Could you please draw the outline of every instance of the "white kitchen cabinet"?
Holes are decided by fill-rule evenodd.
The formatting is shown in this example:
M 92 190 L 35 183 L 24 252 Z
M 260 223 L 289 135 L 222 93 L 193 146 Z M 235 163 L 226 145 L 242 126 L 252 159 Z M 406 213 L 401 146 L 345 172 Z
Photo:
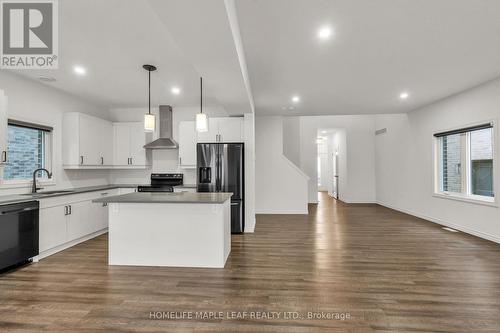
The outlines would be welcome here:
M 104 121 L 106 122 L 100 122 L 98 126 L 99 130 L 100 148 L 100 161 L 101 165 L 106 166 L 112 166 L 114 158 L 113 151 L 114 140 L 113 128 L 113 124 L 110 122 Z
M 4 94 L 3 90 L 0 90 L 0 170 L 7 161 L 7 149 L 8 129 L 7 106 L 7 98 Z M 1 170 L 0 175 L 1 177 Z
M 93 168 L 102 167 L 112 164 L 113 152 L 113 140 L 112 123 L 105 120 L 80 113 L 65 113 L 63 119 L 63 164 L 65 168 Z
M 67 221 L 67 236 L 68 240 L 72 240 L 80 238 L 84 236 L 92 233 L 95 229 L 96 222 L 94 219 L 95 215 L 92 208 L 92 202 L 88 201 L 73 203 L 69 205 L 69 213 Z
M 243 121 L 243 117 L 223 117 L 221 118 L 209 118 L 209 131 L 205 132 L 198 133 L 198 142 L 206 143 L 219 142 L 244 142 Z
M 197 142 L 206 143 L 218 142 L 218 136 L 219 132 L 218 127 L 218 118 L 213 118 L 209 117 L 208 124 L 208 131 L 204 132 L 198 132 L 197 135 Z
M 130 168 L 145 167 L 149 164 L 147 158 L 146 151 L 143 147 L 146 143 L 147 137 L 141 122 L 122 122 L 113 124 L 114 130 L 114 166 Z
M 45 199 L 40 199 L 39 226 L 39 245 L 40 253 L 47 252 L 54 253 L 89 238 L 94 234 L 107 228 L 108 226 L 108 208 L 101 203 L 93 203 L 92 200 L 105 196 L 118 195 L 119 189 L 106 190 L 86 193 L 80 193 Z
M 39 214 L 39 252 L 43 252 L 45 251 L 63 244 L 67 241 L 67 224 L 66 205 L 58 206 L 40 209 Z
M 228 117 L 226 118 L 219 118 L 218 125 L 219 137 L 219 141 L 224 142 L 244 142 L 243 129 L 243 117 Z
M 181 121 L 179 124 L 179 134 L 178 138 L 179 148 L 179 164 L 181 168 L 192 168 L 196 167 L 197 141 L 197 134 L 194 121 Z
M 130 123 L 130 149 L 131 165 L 138 166 L 143 166 L 147 165 L 146 152 L 144 146 L 147 142 L 146 138 L 146 134 L 144 130 L 144 124 L 141 122 L 136 122 L 134 123 Z

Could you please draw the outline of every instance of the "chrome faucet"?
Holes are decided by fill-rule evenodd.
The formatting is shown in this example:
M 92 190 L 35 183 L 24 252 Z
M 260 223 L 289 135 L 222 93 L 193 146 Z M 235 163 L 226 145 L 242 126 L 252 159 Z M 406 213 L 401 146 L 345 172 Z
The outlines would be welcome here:
M 37 168 L 33 173 L 33 178 L 32 189 L 31 193 L 37 193 L 37 190 L 41 188 L 37 188 L 36 183 L 36 173 L 40 171 L 45 171 L 50 179 L 52 177 L 52 173 L 47 170 L 48 169 L 42 168 Z

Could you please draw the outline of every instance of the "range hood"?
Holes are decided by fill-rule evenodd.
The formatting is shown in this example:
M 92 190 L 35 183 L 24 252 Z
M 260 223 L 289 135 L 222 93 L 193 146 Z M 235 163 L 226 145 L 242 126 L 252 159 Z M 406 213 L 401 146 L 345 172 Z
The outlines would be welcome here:
M 172 107 L 168 105 L 159 105 L 159 122 L 158 120 L 159 127 L 159 138 L 143 146 L 146 149 L 178 149 L 178 144 L 173 140 L 172 135 L 173 124 L 172 113 Z

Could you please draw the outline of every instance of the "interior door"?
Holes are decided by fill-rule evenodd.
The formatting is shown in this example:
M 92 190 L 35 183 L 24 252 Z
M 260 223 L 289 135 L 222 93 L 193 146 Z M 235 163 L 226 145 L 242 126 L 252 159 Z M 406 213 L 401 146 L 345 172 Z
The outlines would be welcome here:
M 197 174 L 198 192 L 216 192 L 218 188 L 217 184 L 217 166 L 218 144 L 199 143 L 197 146 Z
M 339 159 L 337 154 L 334 154 L 333 163 L 333 179 L 332 194 L 335 199 L 338 199 L 339 197 L 339 189 L 338 191 L 339 183 L 338 169 L 339 165 Z

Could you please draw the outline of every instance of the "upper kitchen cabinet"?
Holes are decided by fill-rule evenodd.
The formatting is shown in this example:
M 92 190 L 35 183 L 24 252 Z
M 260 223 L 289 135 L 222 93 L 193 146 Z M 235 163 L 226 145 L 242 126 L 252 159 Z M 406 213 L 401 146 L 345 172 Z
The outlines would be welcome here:
M 7 161 L 7 143 L 8 135 L 7 126 L 8 122 L 7 115 L 7 98 L 4 94 L 3 90 L 0 90 L 0 169 Z M 1 170 L 0 173 L 1 176 Z
M 244 126 L 243 117 L 225 117 L 223 118 L 209 118 L 209 131 L 203 132 L 198 133 L 198 142 L 206 143 L 221 142 L 244 142 L 244 134 L 243 130 Z
M 194 121 L 181 121 L 179 124 L 179 134 L 178 138 L 179 144 L 179 166 L 182 168 L 196 168 L 196 156 L 197 134 Z
M 122 122 L 113 124 L 114 130 L 114 164 L 116 167 L 131 168 L 144 168 L 148 166 L 147 152 L 143 147 L 147 142 L 147 135 L 144 131 L 144 127 L 142 122 Z
M 113 160 L 113 128 L 111 122 L 84 114 L 78 113 L 65 113 L 63 119 L 63 164 L 65 169 L 94 168 L 103 168 L 112 166 Z

